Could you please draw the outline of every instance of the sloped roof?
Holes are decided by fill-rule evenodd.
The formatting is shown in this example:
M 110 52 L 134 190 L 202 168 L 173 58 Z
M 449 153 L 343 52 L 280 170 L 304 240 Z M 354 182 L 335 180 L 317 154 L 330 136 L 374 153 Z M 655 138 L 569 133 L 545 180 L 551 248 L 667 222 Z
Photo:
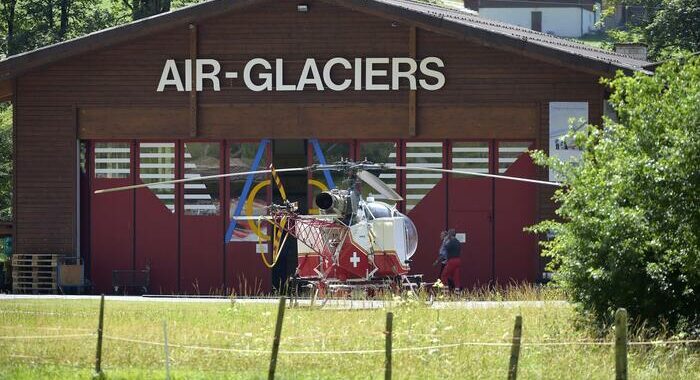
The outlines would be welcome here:
M 532 49 L 537 47 L 572 56 L 572 58 L 579 58 L 583 61 L 590 61 L 597 62 L 596 66 L 602 67 L 600 63 L 609 65 L 610 69 L 601 71 L 613 71 L 617 69 L 632 71 L 643 71 L 645 66 L 651 62 L 636 59 L 609 51 L 592 47 L 587 45 L 530 29 L 481 17 L 470 13 L 435 6 L 412 0 L 349 0 L 348 3 L 360 4 L 365 3 L 369 6 L 373 3 L 400 9 L 432 18 L 440 28 L 460 29 L 467 34 L 470 34 L 467 28 L 480 32 L 479 35 L 487 41 L 498 41 L 506 45 L 527 50 L 531 44 L 530 50 L 542 51 L 542 49 Z
M 444 8 L 411 0 L 319 0 L 332 4 L 392 19 L 407 21 L 418 27 L 478 42 L 485 45 L 512 51 L 591 72 L 602 73 L 611 73 L 619 69 L 627 71 L 645 71 L 644 66 L 650 63 L 611 52 L 595 48 L 521 27 L 490 20 L 462 11 Z M 257 4 L 263 4 L 271 0 L 212 0 L 139 20 L 126 24 L 106 29 L 73 39 L 12 56 L 0 61 L 0 82 L 13 78 L 25 72 L 56 61 L 168 29 L 178 25 L 184 25 L 227 12 Z

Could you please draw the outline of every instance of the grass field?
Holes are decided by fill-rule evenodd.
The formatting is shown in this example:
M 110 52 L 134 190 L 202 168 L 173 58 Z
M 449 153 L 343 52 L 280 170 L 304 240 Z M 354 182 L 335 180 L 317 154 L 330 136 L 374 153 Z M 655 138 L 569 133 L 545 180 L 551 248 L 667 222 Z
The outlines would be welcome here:
M 163 342 L 163 320 L 167 321 L 169 343 L 180 346 L 171 348 L 171 375 L 179 379 L 257 379 L 266 377 L 277 306 L 273 304 L 254 304 L 238 302 L 208 303 L 130 302 L 107 300 L 105 311 L 105 336 L 156 342 Z M 519 312 L 523 317 L 523 346 L 520 359 L 519 379 L 609 379 L 614 377 L 613 347 L 592 345 L 528 346 L 528 342 L 571 342 L 590 341 L 594 337 L 572 327 L 574 312 L 566 303 L 538 306 L 436 309 L 416 304 L 391 306 L 394 316 L 394 348 L 421 347 L 463 342 L 510 343 L 514 319 Z M 93 372 L 96 339 L 94 333 L 98 318 L 98 300 L 0 300 L 0 379 L 87 379 Z M 360 354 L 331 354 L 326 352 L 338 350 L 382 350 L 384 346 L 384 324 L 387 309 L 363 310 L 320 310 L 299 307 L 286 310 L 277 373 L 279 379 L 375 379 L 383 377 L 384 352 Z M 465 346 L 453 348 L 395 352 L 393 360 L 394 379 L 435 379 L 506 378 L 510 350 L 508 346 Z M 700 352 L 683 346 L 651 347 L 633 346 L 629 354 L 630 379 L 699 379 Z M 165 378 L 163 346 L 106 339 L 103 348 L 103 368 L 108 379 L 138 379 Z M 249 353 L 192 348 L 183 345 L 261 351 Z M 327 354 L 294 354 L 289 351 L 319 351 Z M 72 337 L 51 339 L 51 335 L 77 335 Z

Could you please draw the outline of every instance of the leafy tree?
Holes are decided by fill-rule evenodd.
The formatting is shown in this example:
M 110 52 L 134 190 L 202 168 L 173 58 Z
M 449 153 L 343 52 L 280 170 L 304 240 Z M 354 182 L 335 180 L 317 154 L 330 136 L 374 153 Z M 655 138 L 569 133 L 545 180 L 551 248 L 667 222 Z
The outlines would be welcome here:
M 176 9 L 178 8 L 196 4 L 207 0 L 172 0 L 172 9 Z
M 1 0 L 0 5 L 0 36 L 6 36 L 0 40 L 0 56 L 13 55 L 79 36 L 122 23 L 128 20 L 123 9 L 118 8 L 108 2 L 97 2 L 93 0 Z
M 589 126 L 583 131 L 569 134 L 584 153 L 581 162 L 563 163 L 537 152 L 533 155 L 538 163 L 551 165 L 563 177 L 563 187 L 556 192 L 555 199 L 559 205 L 557 213 L 561 221 L 546 221 L 532 228 L 539 233 L 552 232 L 555 238 L 544 243 L 544 255 L 552 257 L 557 274 L 556 280 L 569 292 L 572 299 L 601 326 L 610 322 L 613 310 L 622 306 L 647 327 L 678 332 L 691 331 L 700 332 L 700 109 L 700 56 L 685 62 L 671 61 L 661 66 L 653 77 L 639 73 L 629 78 L 620 74 L 613 80 L 606 82 L 613 91 L 610 101 L 618 116 L 618 123 L 606 118 L 602 127 Z
M 2 18 L 2 28 L 0 31 L 6 36 L 3 40 L 0 46 L 0 51 L 10 54 L 2 54 L 5 55 L 12 55 L 16 49 L 14 45 L 15 35 L 15 21 L 17 18 L 17 0 L 8 0 L 0 2 L 0 15 Z
M 152 16 L 161 13 L 169 11 L 171 6 L 171 0 L 122 0 L 124 5 L 131 10 L 133 20 L 137 20 L 143 18 Z
M 649 24 L 645 27 L 645 32 L 648 42 L 653 49 L 653 53 L 662 56 L 667 56 L 677 54 L 679 50 L 684 50 L 692 52 L 696 52 L 700 51 L 700 0 L 668 0 L 664 2 L 664 6 L 658 10 Z
M 647 44 L 649 48 L 649 56 L 653 59 L 659 60 L 681 56 L 686 51 L 695 52 L 700 51 L 700 0 L 611 0 L 605 2 L 603 16 L 608 17 L 612 15 L 615 7 L 619 5 L 633 5 L 642 6 L 645 11 L 645 17 L 623 27 L 608 30 L 608 34 L 614 42 L 642 42 Z

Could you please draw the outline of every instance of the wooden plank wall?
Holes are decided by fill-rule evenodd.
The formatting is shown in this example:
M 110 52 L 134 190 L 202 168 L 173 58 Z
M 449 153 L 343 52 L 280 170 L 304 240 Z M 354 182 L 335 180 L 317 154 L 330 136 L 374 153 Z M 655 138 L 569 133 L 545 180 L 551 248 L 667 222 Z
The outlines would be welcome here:
M 75 196 L 76 192 L 76 160 L 75 115 L 72 107 L 32 107 L 24 105 L 16 108 L 16 134 L 15 189 L 15 253 L 73 253 L 75 248 L 76 210 Z
M 18 81 L 17 190 L 17 250 L 22 253 L 69 252 L 75 249 L 75 210 L 76 140 L 122 138 L 189 138 L 196 125 L 196 138 L 411 138 L 414 132 L 416 138 L 475 138 L 534 139 L 539 148 L 547 148 L 548 101 L 589 101 L 592 121 L 601 118 L 603 93 L 594 76 L 419 29 L 415 30 L 415 53 L 412 46 L 411 26 L 312 0 L 308 0 L 309 13 L 296 12 L 297 1 L 282 0 L 196 22 L 195 37 L 188 22 L 169 31 L 72 58 L 23 75 Z M 201 58 L 213 58 L 222 62 L 222 71 L 237 69 L 242 76 L 243 65 L 252 58 L 284 58 L 286 83 L 295 82 L 306 58 L 313 57 L 321 64 L 331 57 L 354 57 L 437 56 L 445 60 L 446 87 L 434 92 L 419 90 L 416 95 L 415 131 L 411 128 L 411 96 L 407 86 L 398 91 L 354 91 L 252 92 L 244 87 L 242 79 L 227 80 L 221 75 L 222 91 L 205 90 L 194 98 L 190 92 L 155 92 L 166 59 L 184 60 L 194 53 Z M 540 190 L 541 216 L 552 214 L 547 192 Z M 337 82 L 349 74 L 334 73 Z M 193 103 L 197 119 L 191 119 Z

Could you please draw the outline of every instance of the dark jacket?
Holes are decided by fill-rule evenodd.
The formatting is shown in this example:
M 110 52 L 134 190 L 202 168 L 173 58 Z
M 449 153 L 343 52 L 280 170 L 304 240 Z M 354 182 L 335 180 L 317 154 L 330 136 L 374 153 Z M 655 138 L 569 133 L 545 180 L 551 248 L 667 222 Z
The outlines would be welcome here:
M 449 259 L 454 258 L 458 258 L 460 257 L 461 249 L 461 244 L 455 237 L 449 239 L 447 243 L 445 245 L 445 249 L 447 253 L 447 258 Z

